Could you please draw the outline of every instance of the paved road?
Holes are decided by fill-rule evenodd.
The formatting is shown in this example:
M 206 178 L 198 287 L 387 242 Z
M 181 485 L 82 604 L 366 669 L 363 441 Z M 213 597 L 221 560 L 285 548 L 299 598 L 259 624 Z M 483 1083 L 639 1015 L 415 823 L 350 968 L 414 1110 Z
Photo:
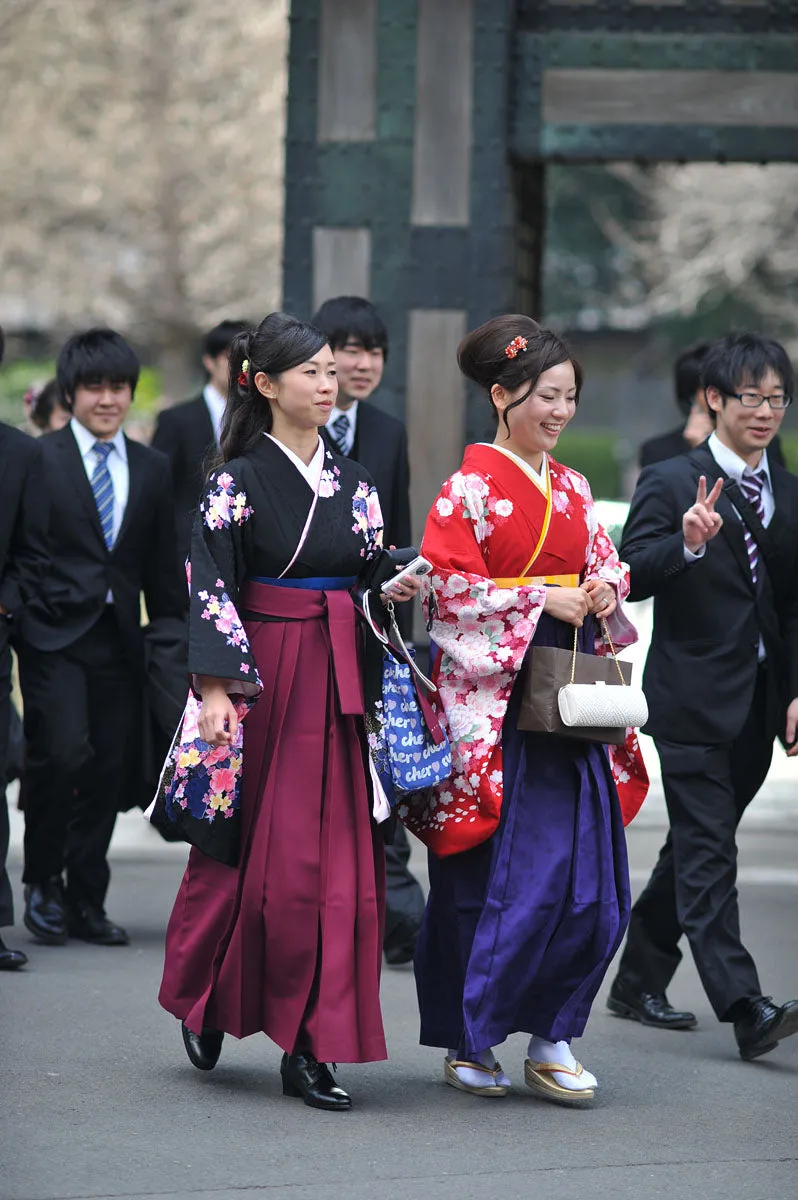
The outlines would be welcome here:
M 526 1094 L 521 1080 L 525 1038 L 513 1037 L 500 1054 L 518 1088 L 504 1100 L 486 1102 L 456 1092 L 442 1084 L 439 1053 L 418 1047 L 413 975 L 406 969 L 385 971 L 383 995 L 391 1058 L 387 1064 L 343 1067 L 340 1076 L 356 1101 L 353 1113 L 321 1114 L 280 1096 L 277 1049 L 262 1038 L 227 1042 L 217 1071 L 202 1076 L 185 1059 L 177 1023 L 156 1005 L 165 922 L 181 873 L 182 848 L 165 847 L 137 816 L 125 817 L 116 840 L 110 911 L 133 935 L 130 948 L 37 947 L 18 928 L 6 940 L 29 948 L 31 963 L 25 974 L 0 976 L 0 1197 L 4 1200 L 79 1200 L 112 1197 L 160 1200 L 243 1200 L 260 1196 L 302 1200 L 467 1200 L 531 1198 L 641 1200 L 794 1200 L 798 1191 L 798 1037 L 755 1065 L 738 1061 L 730 1031 L 713 1019 L 690 960 L 681 967 L 671 999 L 698 1011 L 701 1027 L 693 1033 L 663 1034 L 611 1018 L 599 1003 L 578 1052 L 600 1079 L 600 1099 L 587 1113 L 558 1109 Z M 745 934 L 759 964 L 765 988 L 781 999 L 798 993 L 798 808 L 774 782 L 742 833 L 741 889 Z M 656 798 L 645 820 L 629 831 L 634 880 L 639 887 L 653 861 L 662 831 Z

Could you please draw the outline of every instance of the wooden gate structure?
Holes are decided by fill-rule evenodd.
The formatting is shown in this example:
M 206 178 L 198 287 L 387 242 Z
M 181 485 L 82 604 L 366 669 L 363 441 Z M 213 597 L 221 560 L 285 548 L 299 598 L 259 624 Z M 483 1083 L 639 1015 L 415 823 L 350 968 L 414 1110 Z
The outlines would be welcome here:
M 456 368 L 455 349 L 465 330 L 502 311 L 523 311 L 538 317 L 547 163 L 627 160 L 798 161 L 798 0 L 660 0 L 294 0 L 291 6 L 285 197 L 284 308 L 306 317 L 330 294 L 358 294 L 371 298 L 388 324 L 392 348 L 379 403 L 408 421 L 414 476 L 414 517 L 417 531 L 439 481 L 458 464 L 463 443 L 485 433 L 485 397 L 469 395 Z

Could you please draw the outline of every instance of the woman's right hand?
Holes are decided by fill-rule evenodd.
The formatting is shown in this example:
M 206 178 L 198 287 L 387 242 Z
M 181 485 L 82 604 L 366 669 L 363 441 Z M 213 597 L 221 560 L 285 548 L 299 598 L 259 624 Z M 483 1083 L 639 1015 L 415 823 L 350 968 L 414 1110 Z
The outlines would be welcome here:
M 546 588 L 546 598 L 544 604 L 544 611 L 557 619 L 579 628 L 583 625 L 585 618 L 590 610 L 590 596 L 580 588 L 573 588 L 552 586 Z
M 199 689 L 202 695 L 202 703 L 198 721 L 198 727 L 201 738 L 211 746 L 233 745 L 238 731 L 238 718 L 235 707 L 222 683 L 203 678 L 199 682 Z

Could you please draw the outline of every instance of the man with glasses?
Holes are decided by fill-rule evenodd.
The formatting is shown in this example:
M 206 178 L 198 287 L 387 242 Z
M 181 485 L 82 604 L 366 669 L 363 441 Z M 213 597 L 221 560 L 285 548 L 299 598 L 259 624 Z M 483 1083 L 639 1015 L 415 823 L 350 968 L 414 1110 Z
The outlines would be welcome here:
M 771 461 L 767 453 L 793 395 L 793 370 L 784 348 L 772 340 L 735 333 L 709 347 L 702 367 L 706 399 L 715 427 L 707 442 L 689 453 L 643 470 L 622 539 L 621 556 L 630 564 L 632 601 L 654 596 L 653 636 L 643 681 L 651 714 L 645 731 L 653 736 L 660 759 L 670 830 L 649 883 L 633 907 L 627 942 L 607 1005 L 614 1014 L 660 1028 L 685 1029 L 697 1024 L 693 1013 L 674 1011 L 665 992 L 680 960 L 679 939 L 685 933 L 709 1001 L 720 1021 L 733 1023 L 740 1056 L 747 1061 L 773 1050 L 780 1040 L 798 1031 L 798 1000 L 779 1006 L 763 995 L 754 960 L 741 942 L 736 879 L 736 827 L 768 774 L 775 736 L 783 740 L 791 757 L 798 754 L 798 479 Z
M 713 430 L 713 423 L 709 413 L 702 381 L 702 367 L 711 343 L 701 342 L 690 347 L 679 355 L 674 364 L 674 386 L 676 403 L 683 417 L 681 425 L 667 433 L 653 437 L 642 444 L 639 453 L 639 466 L 643 468 L 690 451 L 706 441 Z M 769 461 L 784 467 L 785 462 L 778 434 L 768 448 Z

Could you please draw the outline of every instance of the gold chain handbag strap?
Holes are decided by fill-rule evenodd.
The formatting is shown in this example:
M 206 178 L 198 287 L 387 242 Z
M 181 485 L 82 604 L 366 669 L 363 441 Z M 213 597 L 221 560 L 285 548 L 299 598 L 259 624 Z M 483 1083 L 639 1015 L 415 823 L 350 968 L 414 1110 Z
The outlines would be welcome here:
M 612 657 L 617 669 L 620 678 L 621 686 L 627 686 L 626 681 L 617 658 L 617 654 L 608 629 L 606 618 L 600 618 L 604 636 L 610 648 Z M 570 682 L 572 685 L 575 681 L 575 674 L 576 660 L 578 648 L 578 628 L 574 626 L 574 632 L 573 649 Z

